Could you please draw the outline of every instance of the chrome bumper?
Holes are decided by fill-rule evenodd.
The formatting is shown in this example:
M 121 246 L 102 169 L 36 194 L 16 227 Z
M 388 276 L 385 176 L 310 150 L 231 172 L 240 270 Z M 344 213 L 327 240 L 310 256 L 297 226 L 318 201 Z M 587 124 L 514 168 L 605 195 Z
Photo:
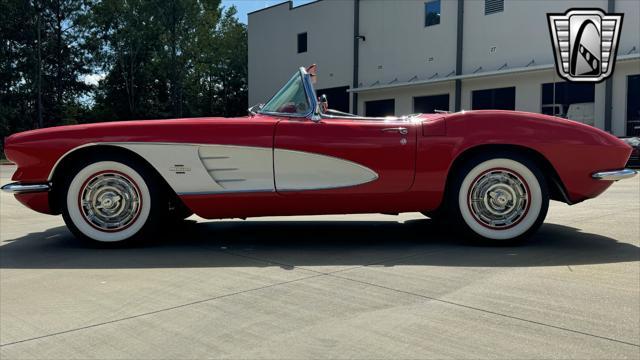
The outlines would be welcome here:
M 3 191 L 13 193 L 22 193 L 35 192 L 50 191 L 50 184 L 29 184 L 11 183 L 5 185 L 0 188 Z
M 630 169 L 620 169 L 622 170 L 609 171 L 599 172 L 592 174 L 592 178 L 599 180 L 616 181 L 633 177 L 638 173 L 634 170 Z

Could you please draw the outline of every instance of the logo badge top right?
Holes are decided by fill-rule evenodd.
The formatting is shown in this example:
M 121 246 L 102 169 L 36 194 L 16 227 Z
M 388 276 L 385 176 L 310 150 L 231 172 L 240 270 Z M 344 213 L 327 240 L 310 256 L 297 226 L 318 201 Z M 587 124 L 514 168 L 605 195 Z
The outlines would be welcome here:
M 600 9 L 571 9 L 563 14 L 547 14 L 558 75 L 568 81 L 583 82 L 601 82 L 612 74 L 615 63 L 619 39 L 624 14 L 607 14 Z

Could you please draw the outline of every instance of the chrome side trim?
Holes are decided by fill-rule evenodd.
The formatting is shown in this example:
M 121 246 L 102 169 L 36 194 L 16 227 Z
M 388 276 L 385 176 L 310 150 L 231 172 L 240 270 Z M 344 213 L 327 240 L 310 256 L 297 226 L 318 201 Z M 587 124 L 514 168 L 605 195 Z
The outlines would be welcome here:
M 240 194 L 263 193 L 276 193 L 276 190 L 229 190 L 227 191 L 213 191 L 191 192 L 177 192 L 176 194 L 179 196 L 186 196 L 215 195 L 221 195 Z
M 612 181 L 616 181 L 633 177 L 638 173 L 634 170 L 630 169 L 622 169 L 620 170 L 597 172 L 591 175 L 593 179 L 599 180 Z
M 39 192 L 50 191 L 50 184 L 22 184 L 15 182 L 17 183 L 10 183 L 5 185 L 1 187 L 1 190 L 7 192 L 16 194 L 20 193 Z

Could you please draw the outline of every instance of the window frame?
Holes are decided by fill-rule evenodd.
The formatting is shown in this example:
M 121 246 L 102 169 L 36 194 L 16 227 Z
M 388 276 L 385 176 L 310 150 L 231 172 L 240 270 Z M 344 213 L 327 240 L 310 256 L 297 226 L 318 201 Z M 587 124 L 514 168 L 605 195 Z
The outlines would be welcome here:
M 393 112 L 395 115 L 396 107 L 396 98 L 392 97 L 393 98 L 387 98 L 374 100 L 364 101 L 364 110 L 365 114 L 364 118 L 380 119 L 391 118 L 396 118 L 398 117 L 394 115 L 384 116 L 375 116 L 367 115 L 367 106 L 369 103 L 382 102 L 392 102 L 393 108 Z
M 484 16 L 486 16 L 499 13 L 503 13 L 505 10 L 505 0 L 484 0 Z M 488 2 L 500 2 L 501 4 L 500 10 L 496 10 L 489 12 L 487 12 L 487 6 Z
M 440 0 L 430 0 L 424 2 L 424 28 L 440 25 L 441 23 L 441 11 L 442 1 Z M 438 13 L 438 22 L 436 23 L 431 24 L 427 24 L 427 19 L 429 13 L 431 13 L 427 11 L 428 9 L 428 5 L 433 3 L 437 3 L 439 12 Z
M 562 105 L 565 112 L 561 116 L 555 114 L 555 107 L 552 116 L 566 118 L 566 112 L 568 109 L 568 105 L 579 103 L 587 103 L 591 102 L 595 104 L 596 94 L 595 84 L 593 83 L 581 82 L 553 81 L 551 82 L 544 82 L 540 84 L 540 100 L 539 113 L 543 114 L 543 106 L 555 106 Z M 572 93 L 576 94 L 576 89 L 569 89 L 573 86 L 593 87 L 590 89 L 592 100 L 590 101 L 576 101 L 569 103 L 565 103 L 562 99 L 558 99 L 560 92 L 565 95 L 572 90 Z M 545 85 L 550 86 L 552 94 L 551 92 L 552 103 L 545 103 Z M 555 99 L 554 94 L 553 86 L 558 87 L 562 87 L 562 89 L 555 92 Z
M 447 92 L 448 93 L 440 93 L 429 95 L 423 95 L 413 96 L 412 99 L 412 112 L 415 113 L 421 113 L 416 110 L 416 99 L 430 97 L 436 97 L 447 96 L 447 110 L 441 109 L 435 109 L 433 110 L 438 110 L 451 111 L 451 105 L 450 107 L 451 101 L 451 94 Z
M 308 51 L 308 32 L 297 33 L 297 52 L 298 54 L 307 53 Z M 301 51 L 301 36 L 304 35 L 304 51 Z
M 629 99 L 631 98 L 629 94 L 629 87 L 632 77 L 636 77 L 636 76 L 640 77 L 640 73 L 634 74 L 636 73 L 630 73 L 625 78 L 625 109 L 624 107 L 625 120 L 624 125 L 625 123 L 624 132 L 625 136 L 632 136 L 632 137 L 636 136 L 640 136 L 640 134 L 634 135 L 634 131 L 636 131 L 635 126 L 640 126 L 640 123 L 636 125 L 631 125 L 633 126 L 630 130 L 629 127 L 630 123 L 639 121 L 637 120 L 630 120 L 629 115 Z
M 498 110 L 517 111 L 517 85 L 512 86 L 507 86 L 491 88 L 483 88 L 479 89 L 471 90 L 471 110 Z M 510 90 L 513 89 L 513 107 L 508 109 L 499 108 L 499 109 L 495 107 L 496 92 L 503 90 Z M 474 98 L 476 94 L 480 95 L 481 92 L 491 91 L 491 97 L 492 107 L 486 108 L 487 107 L 479 108 L 474 107 Z

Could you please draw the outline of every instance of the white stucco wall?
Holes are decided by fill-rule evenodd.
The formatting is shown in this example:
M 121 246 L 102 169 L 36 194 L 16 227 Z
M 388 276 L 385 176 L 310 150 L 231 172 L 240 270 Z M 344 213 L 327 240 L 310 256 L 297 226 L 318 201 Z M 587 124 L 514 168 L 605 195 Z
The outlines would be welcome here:
M 351 85 L 353 65 L 353 0 L 324 0 L 292 9 L 286 3 L 249 15 L 249 103 L 264 102 L 285 82 L 296 68 L 313 62 L 318 63 L 320 74 L 316 88 L 324 88 Z M 523 67 L 534 59 L 534 66 L 549 65 L 547 69 L 462 80 L 461 104 L 464 109 L 471 109 L 471 91 L 476 90 L 512 86 L 516 86 L 516 109 L 540 113 L 541 101 L 541 84 L 562 80 L 555 74 L 553 51 L 550 43 L 546 14 L 550 12 L 563 13 L 571 7 L 597 7 L 607 11 L 608 0 L 506 0 L 504 12 L 484 16 L 484 0 L 467 0 L 464 5 L 463 74 L 471 74 L 482 65 L 479 74 L 496 70 L 506 63 L 506 70 Z M 367 38 L 359 43 L 359 88 L 406 81 L 417 75 L 417 80 L 441 79 L 455 69 L 457 16 L 457 0 L 441 0 L 441 24 L 424 27 L 424 5 L 427 0 L 360 0 L 360 34 Z M 359 92 L 358 113 L 364 114 L 364 102 L 395 98 L 396 115 L 413 113 L 413 98 L 418 96 L 450 94 L 450 109 L 454 109 L 454 81 L 441 81 L 426 85 L 410 85 L 382 90 Z M 617 135 L 624 135 L 626 125 L 627 75 L 640 74 L 640 59 L 618 61 L 613 77 L 612 131 Z M 640 0 L 615 0 L 615 12 L 625 13 L 618 56 L 636 56 L 640 51 Z M 605 84 L 595 85 L 595 125 L 604 129 Z M 297 33 L 308 32 L 308 53 L 297 54 Z
M 640 1 L 636 0 L 616 0 L 615 5 L 615 12 L 625 14 L 623 24 L 618 51 L 620 55 L 626 54 L 635 47 L 636 51 L 640 51 Z
M 322 1 L 292 8 L 288 2 L 252 13 L 248 15 L 249 79 L 249 104 L 264 103 L 287 81 L 297 68 L 314 63 L 318 64 L 319 77 L 316 87 L 321 88 L 344 86 L 350 86 L 352 82 L 353 56 L 353 12 L 354 6 L 352 0 L 341 0 L 339 1 Z M 297 34 L 307 32 L 308 52 L 297 54 Z
M 550 64 L 554 63 L 554 57 L 549 36 L 547 13 L 563 13 L 572 7 L 595 7 L 607 10 L 607 0 L 560 0 L 556 1 L 530 0 L 505 1 L 503 12 L 488 15 L 484 15 L 484 1 L 465 1 L 464 18 L 463 57 L 463 73 L 471 73 L 481 66 L 483 71 L 495 71 L 506 63 L 508 68 L 524 67 L 533 59 L 537 65 Z M 495 52 L 490 51 L 495 46 Z
M 359 54 L 360 59 L 359 70 L 359 82 L 364 86 L 369 86 L 374 83 L 386 84 L 396 79 L 401 82 L 405 82 L 415 76 L 423 80 L 437 73 L 440 78 L 455 70 L 457 13 L 457 1 L 442 1 L 440 24 L 425 27 L 425 1 L 405 0 L 397 1 L 361 1 L 360 10 L 360 33 L 366 37 L 366 41 L 360 43 Z

